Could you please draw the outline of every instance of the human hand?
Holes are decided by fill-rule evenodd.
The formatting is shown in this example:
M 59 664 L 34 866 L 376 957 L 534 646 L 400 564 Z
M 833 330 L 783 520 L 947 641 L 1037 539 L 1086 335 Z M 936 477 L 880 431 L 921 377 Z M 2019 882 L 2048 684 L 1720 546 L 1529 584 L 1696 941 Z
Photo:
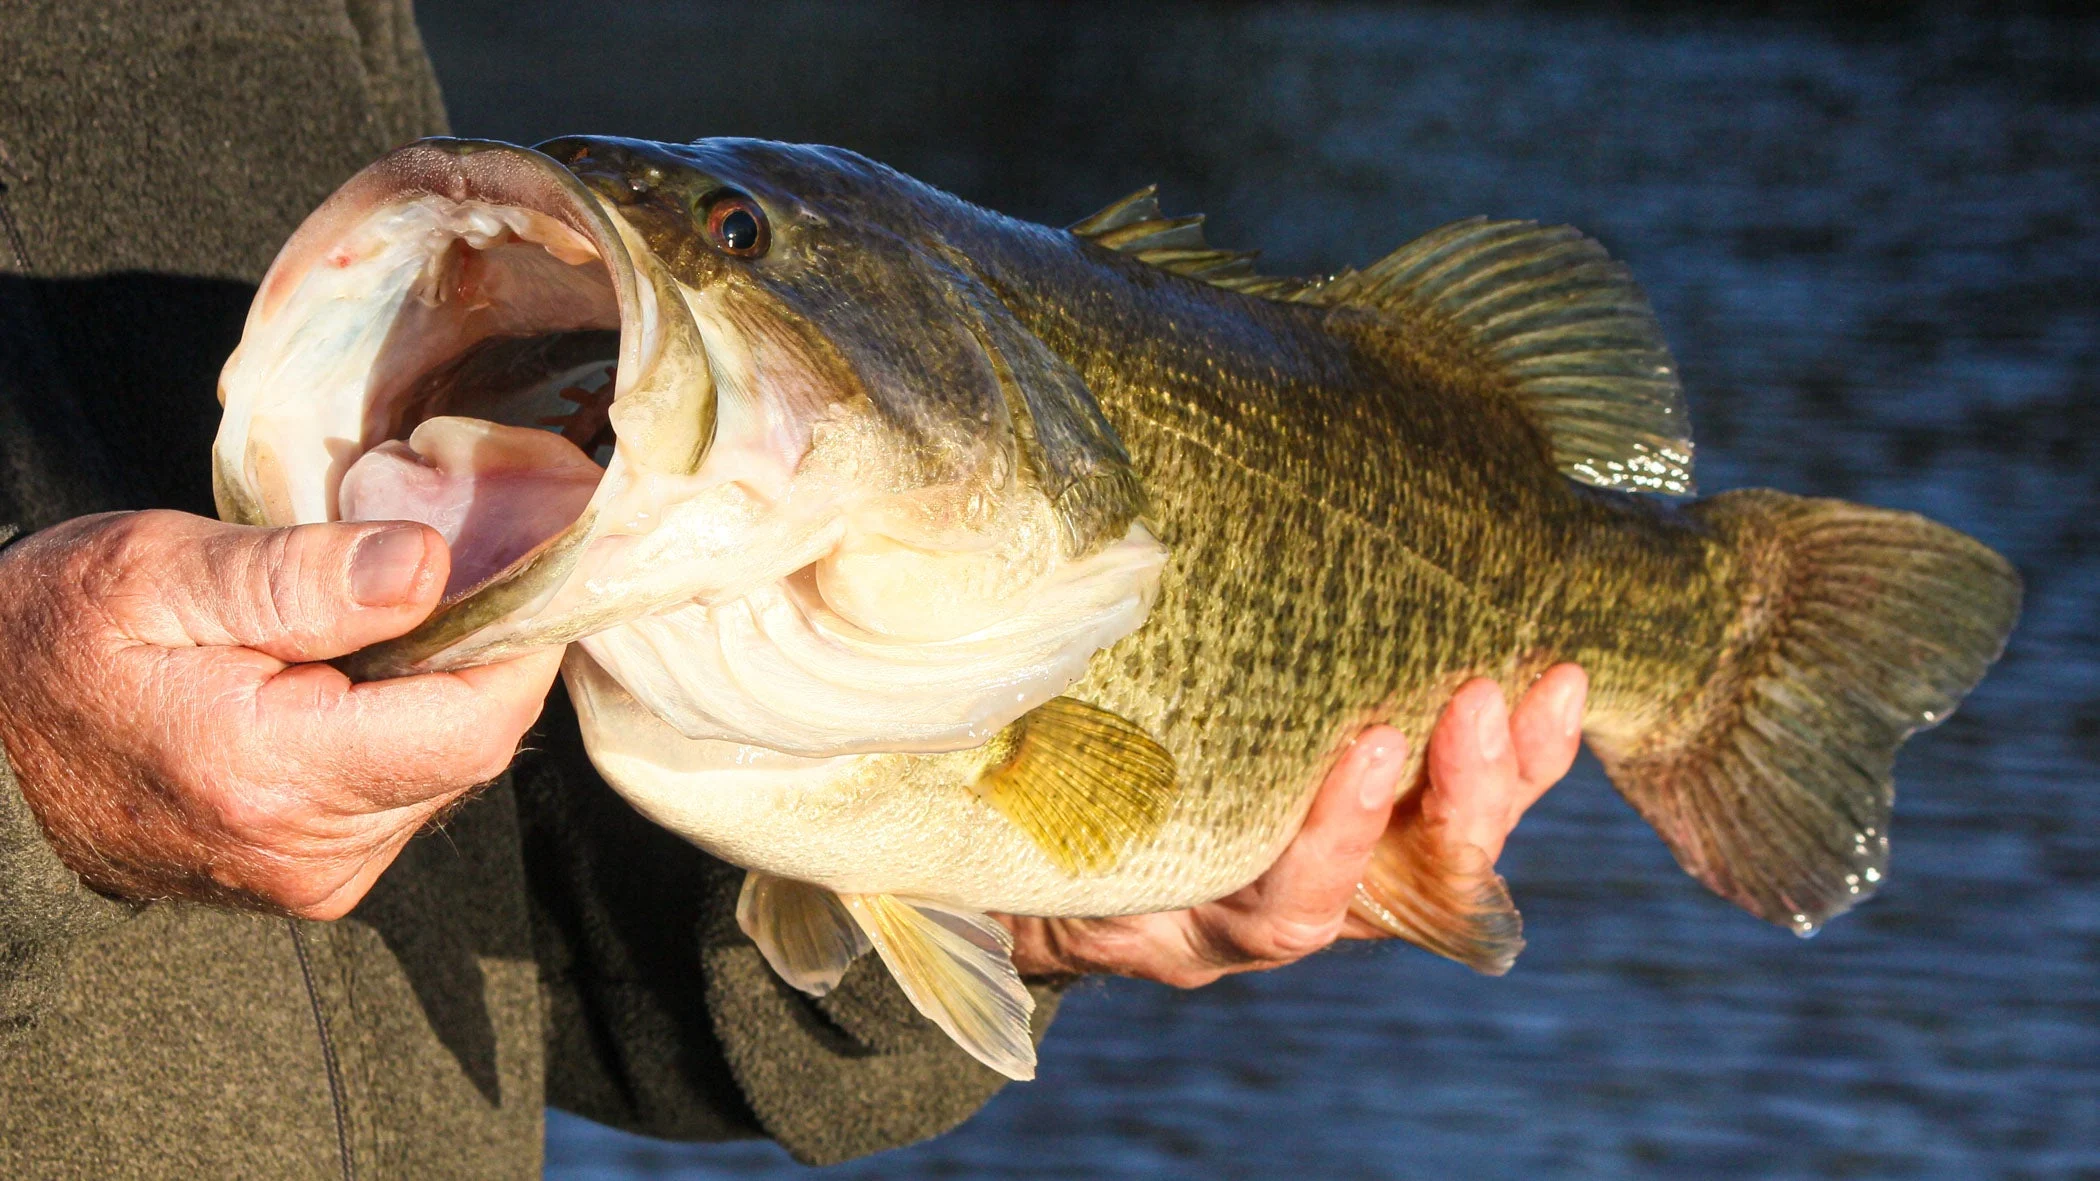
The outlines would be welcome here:
M 410 838 L 448 805 L 503 771 L 539 711 L 559 664 L 558 649 L 471 670 L 357 684 L 323 661 L 407 632 L 435 608 L 447 579 L 450 557 L 442 537 L 424 526 L 396 522 L 312 525 L 276 530 L 234 526 L 171 511 L 78 518 L 21 541 L 0 556 L 0 736 L 23 792 L 61 858 L 94 889 L 133 900 L 180 897 L 265 908 L 323 920 L 347 914 Z
M 1421 805 L 1393 815 L 1399 775 L 1407 762 L 1405 737 L 1389 726 L 1372 727 L 1361 733 L 1323 783 L 1298 834 L 1264 875 L 1231 896 L 1183 911 L 1104 919 L 1052 919 L 1001 916 L 1015 936 L 1014 961 L 1022 975 L 1045 976 L 1103 973 L 1153 979 L 1184 988 L 1205 985 L 1226 974 L 1278 967 L 1325 948 L 1338 938 L 1382 938 L 1388 936 L 1350 913 L 1350 904 L 1374 846 L 1392 824 L 1422 824 L 1439 847 L 1477 846 L 1493 861 L 1524 812 L 1568 771 L 1576 754 L 1587 678 L 1579 667 L 1566 663 L 1549 669 L 1526 693 L 1513 715 L 1506 710 L 1499 686 L 1483 677 L 1463 686 L 1443 713 L 1429 740 Z

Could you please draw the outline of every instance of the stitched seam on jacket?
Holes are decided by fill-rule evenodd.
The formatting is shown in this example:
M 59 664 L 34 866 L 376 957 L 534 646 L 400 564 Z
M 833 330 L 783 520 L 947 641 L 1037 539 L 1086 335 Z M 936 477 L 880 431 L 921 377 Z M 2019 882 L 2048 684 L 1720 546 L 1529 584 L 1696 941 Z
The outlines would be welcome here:
M 330 1091 L 341 1165 L 344 1181 L 356 1181 L 356 1173 L 348 1129 L 347 1108 L 341 1071 L 327 1020 L 324 1014 L 303 933 L 296 919 L 287 918 L 287 922 L 321 1045 Z
M 18 271 L 26 275 L 33 270 L 25 242 L 6 200 L 10 190 L 9 177 L 13 172 L 11 156 L 8 152 L 4 143 L 0 143 L 0 228 L 4 228 Z
M 10 209 L 5 202 L 6 190 L 4 181 L 0 181 L 0 227 L 4 227 L 19 272 L 26 274 L 32 270 L 25 243 Z

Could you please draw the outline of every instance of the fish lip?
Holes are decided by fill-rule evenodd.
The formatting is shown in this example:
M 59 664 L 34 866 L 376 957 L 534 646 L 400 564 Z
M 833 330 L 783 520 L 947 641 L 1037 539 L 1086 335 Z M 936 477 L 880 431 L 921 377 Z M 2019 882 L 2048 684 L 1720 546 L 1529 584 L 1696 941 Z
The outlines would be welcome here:
M 651 254 L 638 260 L 624 228 L 585 182 L 551 156 L 528 147 L 493 140 L 437 137 L 407 143 L 360 171 L 308 216 L 287 242 L 263 279 L 250 319 L 251 325 L 280 313 L 306 276 L 375 209 L 428 194 L 461 203 L 517 207 L 545 215 L 589 241 L 609 275 L 621 327 L 615 407 L 636 390 L 648 391 L 664 382 L 650 380 L 675 344 L 702 349 L 697 327 L 662 263 Z M 568 526 L 478 585 L 444 601 L 421 625 L 406 634 L 337 661 L 358 680 L 383 679 L 479 662 L 446 658 L 446 653 L 491 624 L 492 600 L 528 602 L 569 575 L 600 518 L 593 503 Z M 214 460 L 214 480 L 222 517 L 247 523 L 285 525 L 295 522 L 270 520 L 237 473 L 246 461 L 229 471 L 226 455 Z M 713 390 L 709 386 L 698 441 L 686 449 L 693 467 L 704 457 L 713 437 Z M 618 459 L 601 484 L 610 484 Z

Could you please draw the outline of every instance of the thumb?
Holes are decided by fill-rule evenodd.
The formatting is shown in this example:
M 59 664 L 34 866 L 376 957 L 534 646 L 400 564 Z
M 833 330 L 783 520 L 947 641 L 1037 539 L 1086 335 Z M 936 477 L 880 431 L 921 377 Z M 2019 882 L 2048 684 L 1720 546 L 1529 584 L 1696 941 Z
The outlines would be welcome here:
M 277 529 L 230 525 L 177 513 L 141 513 L 134 518 L 122 545 L 121 601 L 111 613 L 140 641 L 167 646 L 243 646 L 292 664 L 331 659 L 404 633 L 427 617 L 441 597 L 449 571 L 449 552 L 443 538 L 427 526 L 406 521 L 313 524 Z

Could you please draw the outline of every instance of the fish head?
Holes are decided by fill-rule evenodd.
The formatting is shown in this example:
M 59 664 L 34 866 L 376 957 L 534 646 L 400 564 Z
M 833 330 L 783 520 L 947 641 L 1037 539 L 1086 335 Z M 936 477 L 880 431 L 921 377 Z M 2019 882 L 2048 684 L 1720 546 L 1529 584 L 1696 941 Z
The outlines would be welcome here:
M 1001 229 L 1021 236 L 1048 231 L 996 216 L 848 150 L 745 139 L 714 139 L 679 145 L 579 135 L 540 144 L 613 207 L 687 294 L 725 403 L 773 404 L 806 421 L 834 402 L 863 403 L 892 433 L 892 465 L 931 484 L 1003 486 L 1019 478 L 1061 505 L 1067 548 L 1083 552 L 1120 533 L 1143 505 L 1126 453 L 1078 375 L 1020 324 L 972 256 Z
M 367 167 L 306 221 L 267 274 L 220 385 L 225 411 L 213 468 L 222 516 L 259 525 L 354 519 L 422 519 L 445 534 L 455 558 L 444 602 L 419 629 L 346 659 L 355 676 L 387 676 L 485 663 L 534 647 L 588 640 L 624 684 L 649 679 L 616 649 L 644 621 L 701 619 L 714 638 L 655 637 L 656 664 L 688 665 L 679 644 L 780 648 L 778 635 L 737 641 L 732 619 L 792 613 L 808 636 L 855 655 L 850 678 L 880 687 L 884 668 L 926 668 L 929 652 L 975 651 L 931 697 L 999 698 L 921 743 L 956 745 L 1064 688 L 1093 652 L 1143 621 L 1165 556 L 1139 519 L 1143 500 L 1127 456 L 1079 375 L 1017 321 L 973 261 L 968 227 L 1002 220 L 847 151 L 731 138 L 680 145 L 581 135 L 526 148 L 471 140 L 420 140 Z M 641 693 L 686 732 L 769 744 L 766 722 L 695 721 L 661 693 Z M 1037 634 L 1027 668 L 990 668 L 986 634 L 1013 632 L 1021 620 Z M 852 723 L 855 739 L 783 740 L 783 749 L 824 752 L 881 741 L 878 718 Z

